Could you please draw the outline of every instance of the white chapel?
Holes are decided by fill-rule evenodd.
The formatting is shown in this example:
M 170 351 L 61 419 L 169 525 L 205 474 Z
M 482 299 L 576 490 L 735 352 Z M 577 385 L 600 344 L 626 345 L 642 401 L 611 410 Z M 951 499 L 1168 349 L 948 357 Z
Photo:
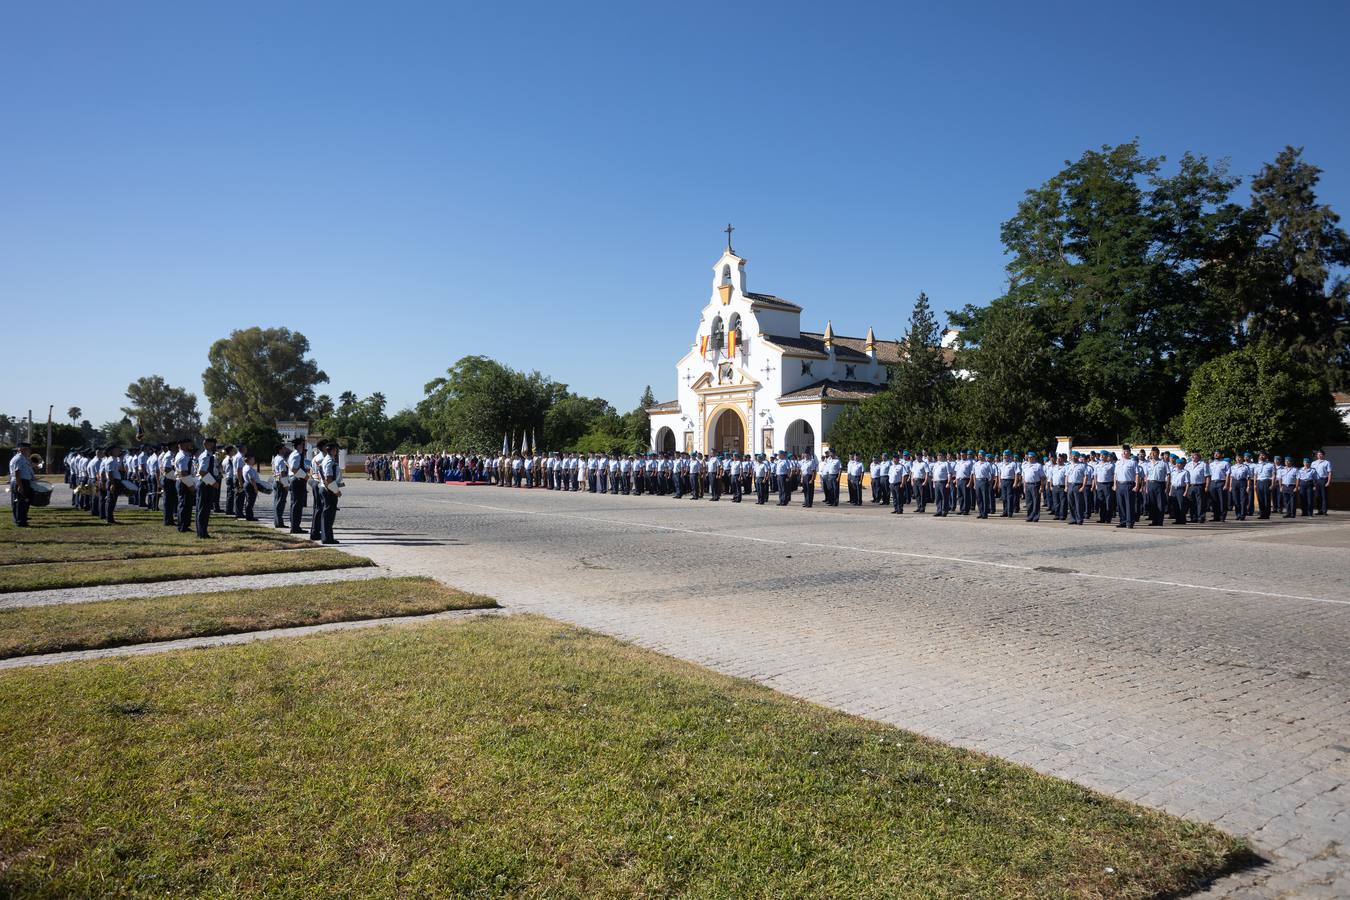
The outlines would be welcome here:
M 653 451 L 774 453 L 780 450 L 820 453 L 824 436 L 845 406 L 870 396 L 885 387 L 889 366 L 899 361 L 900 343 L 876 340 L 870 327 L 865 338 L 836 335 L 828 321 L 823 332 L 801 331 L 801 307 L 776 296 L 748 291 L 745 259 L 733 253 L 729 225 L 727 248 L 713 268 L 711 299 L 702 310 L 693 346 L 677 363 L 677 399 L 649 407 Z

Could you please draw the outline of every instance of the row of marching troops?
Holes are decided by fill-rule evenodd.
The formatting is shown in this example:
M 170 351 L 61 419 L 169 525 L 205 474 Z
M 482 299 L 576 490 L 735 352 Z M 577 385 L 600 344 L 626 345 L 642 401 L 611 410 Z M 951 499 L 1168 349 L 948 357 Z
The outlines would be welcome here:
M 1050 454 L 976 451 L 897 453 L 872 458 L 870 469 L 855 452 L 846 463 L 828 449 L 818 461 L 813 454 L 674 453 L 635 455 L 588 453 L 507 454 L 485 458 L 478 479 L 500 486 L 716 500 L 727 494 L 734 503 L 749 495 L 762 505 L 773 495 L 785 506 L 800 489 L 803 507 L 812 507 L 818 483 L 826 505 L 838 506 L 843 482 L 850 505 L 863 506 L 864 474 L 870 483 L 871 502 L 901 515 L 911 503 L 915 512 L 937 516 L 958 515 L 1017 517 L 1034 522 L 1046 517 L 1078 525 L 1091 518 L 1126 529 L 1146 518 L 1149 525 L 1179 524 L 1259 518 L 1325 515 L 1333 468 L 1323 452 L 1303 458 L 1247 452 L 1228 455 L 1216 451 L 1208 461 L 1199 452 L 1186 457 L 1122 445 L 1121 450 Z
M 175 442 L 134 447 L 129 453 L 116 443 L 103 447 L 76 448 L 64 457 L 65 480 L 72 490 L 72 505 L 113 525 L 118 499 L 125 496 L 129 506 L 163 511 L 163 524 L 185 533 L 194 529 L 198 538 L 208 539 L 210 517 L 214 513 L 248 521 L 259 521 L 253 513 L 258 494 L 272 494 L 274 506 L 273 527 L 284 528 L 283 515 L 290 498 L 290 532 L 302 533 L 300 522 L 309 492 L 315 496 L 310 538 L 325 543 L 336 543 L 332 531 L 342 479 L 335 445 L 330 442 L 309 458 L 301 438 L 293 448 L 278 444 L 273 459 L 273 479 L 266 481 L 260 476 L 256 456 L 247 448 L 228 445 L 218 451 L 216 439 L 206 437 L 200 451 L 191 438 L 182 438 Z M 308 481 L 312 491 L 303 489 Z

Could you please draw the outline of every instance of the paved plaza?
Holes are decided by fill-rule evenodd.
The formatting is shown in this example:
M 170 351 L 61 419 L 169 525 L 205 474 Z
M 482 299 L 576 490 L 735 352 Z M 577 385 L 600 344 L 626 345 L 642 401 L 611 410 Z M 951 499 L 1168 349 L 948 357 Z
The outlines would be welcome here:
M 1350 896 L 1350 671 L 1350 517 L 1121 530 L 1109 526 L 886 514 L 875 506 L 802 509 L 652 497 L 597 496 L 543 491 L 359 481 L 348 486 L 338 522 L 343 545 L 403 574 L 426 574 L 497 598 L 510 610 L 536 612 L 591 628 L 808 699 L 1002 757 L 1153 807 L 1212 822 L 1249 839 L 1270 863 L 1217 884 L 1213 893 L 1234 896 Z

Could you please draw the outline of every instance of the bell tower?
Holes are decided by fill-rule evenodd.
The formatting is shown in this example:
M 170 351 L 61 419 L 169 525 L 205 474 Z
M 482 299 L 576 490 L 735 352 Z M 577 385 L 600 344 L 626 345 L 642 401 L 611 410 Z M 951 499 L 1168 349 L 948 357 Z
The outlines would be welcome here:
M 744 295 L 746 289 L 745 272 L 746 260 L 736 255 L 732 247 L 731 237 L 734 227 L 729 224 L 724 230 L 727 235 L 727 242 L 725 251 L 714 266 L 713 293 L 713 302 L 724 306 L 729 305 L 733 299 Z

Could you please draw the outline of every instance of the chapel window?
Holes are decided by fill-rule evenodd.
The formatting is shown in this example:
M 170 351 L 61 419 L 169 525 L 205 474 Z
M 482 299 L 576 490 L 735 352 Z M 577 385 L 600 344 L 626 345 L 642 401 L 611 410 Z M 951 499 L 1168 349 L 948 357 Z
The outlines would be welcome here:
M 721 349 L 724 345 L 724 324 L 720 315 L 713 320 L 710 342 L 711 349 Z
M 734 332 L 737 347 L 743 347 L 744 343 L 742 331 L 741 320 L 739 313 L 733 313 L 730 318 L 729 323 L 729 331 Z
M 812 374 L 812 363 L 809 361 L 801 361 L 801 375 L 808 375 Z
M 855 373 L 856 369 L 855 365 L 845 365 L 845 378 L 851 380 L 855 378 Z

